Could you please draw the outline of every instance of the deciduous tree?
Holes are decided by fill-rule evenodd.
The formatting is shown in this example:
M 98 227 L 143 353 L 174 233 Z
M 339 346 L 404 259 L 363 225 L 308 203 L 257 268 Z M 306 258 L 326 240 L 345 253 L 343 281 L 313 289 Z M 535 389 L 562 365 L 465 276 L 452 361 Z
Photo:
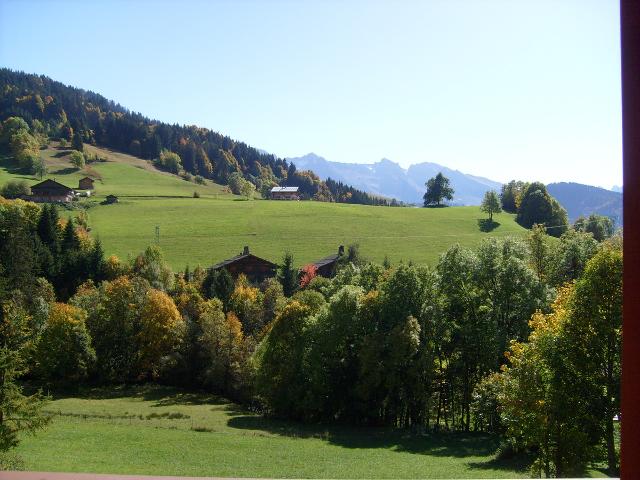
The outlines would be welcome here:
M 85 164 L 85 158 L 82 152 L 77 150 L 75 150 L 71 152 L 70 157 L 70 162 L 75 168 L 80 169 L 84 168 Z
M 138 367 L 141 374 L 146 374 L 151 378 L 157 377 L 160 367 L 161 359 L 177 349 L 185 333 L 185 324 L 172 299 L 164 292 L 150 288 L 147 292 L 139 314 L 140 329 L 137 335 L 139 365 Z
M 441 206 L 442 200 L 452 200 L 453 198 L 454 191 L 450 184 L 450 180 L 440 172 L 434 177 L 429 179 L 425 184 L 427 190 L 424 196 L 424 206 Z
M 41 377 L 52 382 L 72 383 L 85 379 L 96 360 L 95 352 L 91 345 L 91 340 L 85 324 L 87 314 L 80 308 L 62 303 L 54 303 L 51 307 L 43 330 L 38 340 L 36 351 L 37 370 Z
M 489 214 L 489 219 L 491 223 L 493 220 L 493 215 L 501 212 L 500 202 L 497 193 L 494 191 L 489 191 L 485 193 L 481 206 L 481 211 Z

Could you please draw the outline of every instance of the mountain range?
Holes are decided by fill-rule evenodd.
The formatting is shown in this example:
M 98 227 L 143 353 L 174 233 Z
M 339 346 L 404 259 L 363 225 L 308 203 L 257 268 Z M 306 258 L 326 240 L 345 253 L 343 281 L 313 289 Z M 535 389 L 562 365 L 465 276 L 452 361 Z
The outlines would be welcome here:
M 330 161 L 313 153 L 299 157 L 286 158 L 300 170 L 313 170 L 321 179 L 329 178 L 350 184 L 359 189 L 374 194 L 398 199 L 406 203 L 422 205 L 425 190 L 425 181 L 441 172 L 449 179 L 455 192 L 451 205 L 480 205 L 485 192 L 489 190 L 500 191 L 502 183 L 461 172 L 436 163 L 427 162 L 415 164 L 405 169 L 397 163 L 385 158 L 375 163 L 367 164 L 343 163 Z M 548 192 L 567 210 L 570 222 L 574 222 L 579 216 L 596 213 L 612 218 L 617 226 L 622 225 L 622 193 L 597 187 L 571 182 L 560 182 L 547 185 Z
M 570 182 L 560 182 L 547 185 L 547 189 L 550 195 L 557 199 L 560 203 L 567 211 L 570 221 L 573 222 L 580 216 L 587 216 L 592 213 L 603 215 L 613 219 L 616 227 L 621 226 L 623 222 L 622 211 L 622 193 L 609 190 L 593 186 Z
M 286 158 L 290 162 L 295 164 L 297 169 L 306 170 L 311 170 L 324 180 L 328 178 L 350 184 L 357 188 L 374 194 L 397 199 L 407 203 L 422 204 L 426 180 L 441 172 L 449 179 L 455 192 L 451 205 L 479 205 L 486 191 L 491 190 L 500 191 L 501 183 L 484 178 L 463 173 L 435 163 L 427 162 L 415 164 L 406 169 L 397 163 L 385 158 L 375 163 L 368 164 L 344 163 L 330 161 L 313 153 L 298 157 Z

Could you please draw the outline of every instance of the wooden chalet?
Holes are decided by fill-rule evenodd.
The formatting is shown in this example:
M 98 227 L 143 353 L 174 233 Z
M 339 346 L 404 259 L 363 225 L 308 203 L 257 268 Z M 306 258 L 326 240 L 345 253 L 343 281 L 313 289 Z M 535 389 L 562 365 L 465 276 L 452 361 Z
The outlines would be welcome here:
M 344 255 L 344 246 L 339 246 L 337 254 L 330 255 L 326 257 L 311 263 L 316 267 L 317 271 L 316 274 L 327 278 L 331 278 L 335 275 L 337 263 L 340 258 Z
M 31 187 L 31 194 L 28 199 L 35 202 L 71 202 L 75 195 L 74 190 L 54 180 L 48 179 Z
M 298 191 L 299 187 L 273 187 L 270 192 L 270 198 L 276 200 L 299 200 L 300 198 Z
M 83 177 L 85 178 L 80 179 L 78 189 L 83 190 L 94 190 L 94 181 L 92 178 L 88 177 Z
M 258 283 L 268 278 L 274 277 L 276 274 L 277 266 L 271 262 L 251 254 L 248 246 L 244 246 L 243 253 L 212 266 L 210 270 L 215 270 L 226 269 L 234 278 L 243 273 L 251 282 Z

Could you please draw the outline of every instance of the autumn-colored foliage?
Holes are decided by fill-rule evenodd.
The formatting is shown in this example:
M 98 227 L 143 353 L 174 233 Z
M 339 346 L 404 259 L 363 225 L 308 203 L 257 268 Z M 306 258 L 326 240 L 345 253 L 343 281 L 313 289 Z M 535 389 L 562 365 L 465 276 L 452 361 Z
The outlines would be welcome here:
M 35 355 L 37 364 L 37 370 L 41 377 L 47 380 L 59 382 L 71 382 L 80 380 L 86 377 L 96 360 L 95 352 L 91 345 L 91 340 L 85 325 L 86 312 L 78 307 L 62 303 L 53 303 L 50 308 L 49 315 L 38 342 Z
M 316 277 L 317 273 L 317 269 L 316 265 L 312 264 L 308 264 L 301 268 L 300 285 L 301 288 L 306 288 L 312 280 Z
M 184 334 L 184 321 L 172 299 L 166 293 L 151 288 L 147 293 L 140 312 L 140 330 L 137 336 L 138 343 L 139 367 L 141 372 L 148 372 L 153 377 L 157 375 L 161 358 L 169 353 L 178 346 Z

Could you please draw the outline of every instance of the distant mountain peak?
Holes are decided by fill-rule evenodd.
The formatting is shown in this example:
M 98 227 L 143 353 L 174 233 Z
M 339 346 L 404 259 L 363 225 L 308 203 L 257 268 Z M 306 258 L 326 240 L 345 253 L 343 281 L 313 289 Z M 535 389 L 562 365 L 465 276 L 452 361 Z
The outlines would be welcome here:
M 491 190 L 499 190 L 501 184 L 490 180 L 465 174 L 431 162 L 424 162 L 412 165 L 408 168 L 404 168 L 398 163 L 385 157 L 373 163 L 343 163 L 330 161 L 314 153 L 310 153 L 301 157 L 286 158 L 300 169 L 312 169 L 322 179 L 331 178 L 337 181 L 350 184 L 357 188 L 374 194 L 398 199 L 408 203 L 422 204 L 426 181 L 441 171 L 450 179 L 455 191 L 453 203 L 459 205 L 479 205 L 486 191 Z
M 378 163 L 384 164 L 388 164 L 399 165 L 398 163 L 391 160 L 385 157 L 381 158 Z

